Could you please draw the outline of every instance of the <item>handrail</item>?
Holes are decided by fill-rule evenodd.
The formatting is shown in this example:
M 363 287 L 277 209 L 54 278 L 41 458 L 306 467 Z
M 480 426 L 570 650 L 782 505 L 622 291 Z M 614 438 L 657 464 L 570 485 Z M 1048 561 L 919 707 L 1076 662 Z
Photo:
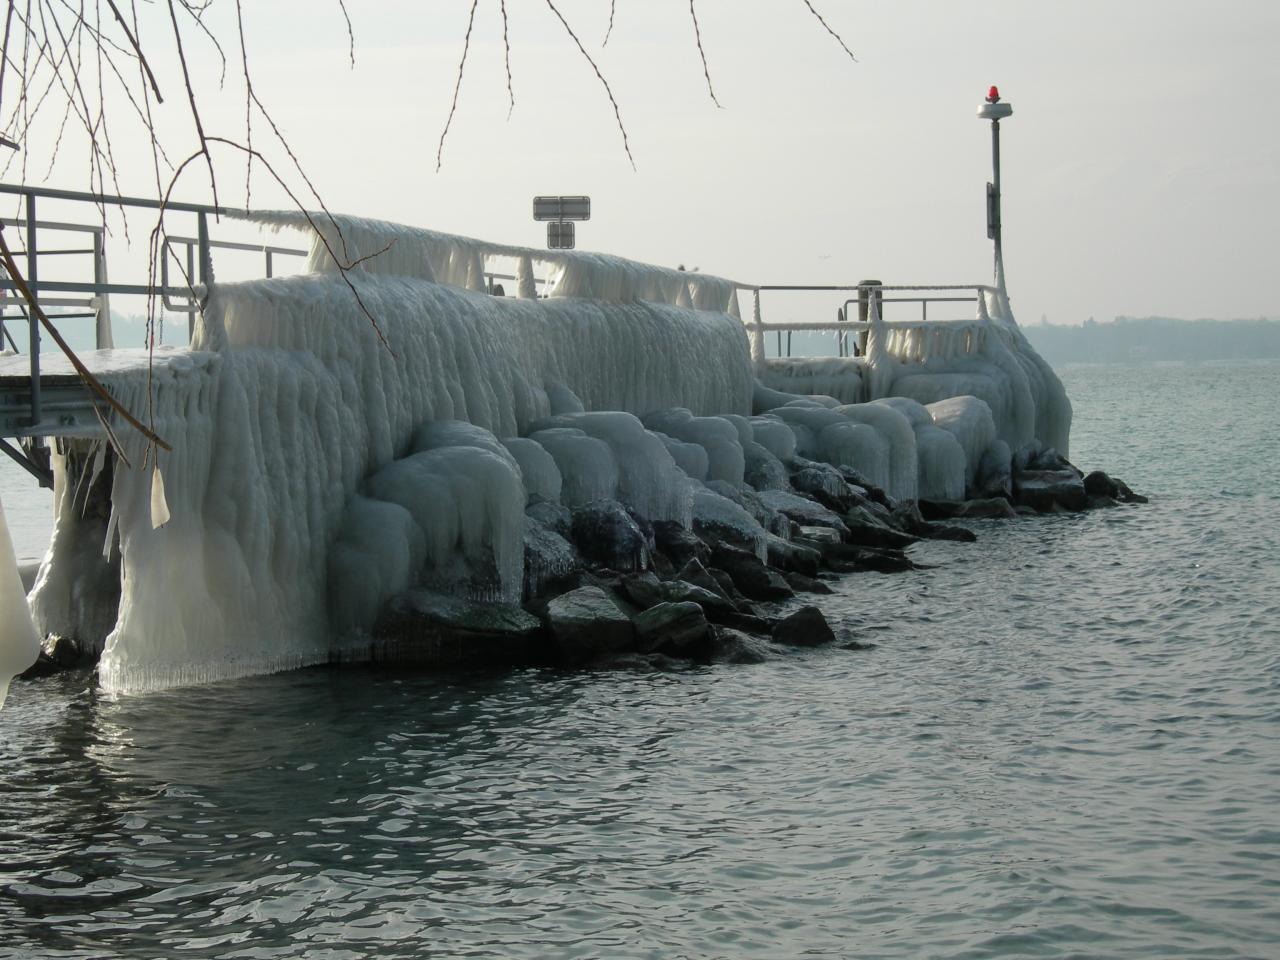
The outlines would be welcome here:
M 125 206 L 172 211 L 234 216 L 242 216 L 251 212 L 246 209 L 176 201 L 165 202 L 152 198 L 125 196 L 0 183 L 0 194 L 18 195 L 28 197 L 88 202 L 104 206 Z

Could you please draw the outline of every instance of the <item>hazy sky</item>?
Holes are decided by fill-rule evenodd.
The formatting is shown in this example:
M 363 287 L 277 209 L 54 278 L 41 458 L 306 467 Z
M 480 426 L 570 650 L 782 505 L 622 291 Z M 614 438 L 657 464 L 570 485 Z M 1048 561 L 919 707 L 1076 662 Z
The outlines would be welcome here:
M 271 107 L 331 208 L 507 242 L 543 245 L 546 226 L 531 221 L 529 200 L 538 193 L 590 194 L 594 219 L 579 226 L 579 246 L 761 283 L 985 281 L 991 272 L 982 193 L 990 172 L 989 127 L 973 116 L 989 84 L 998 83 L 1016 112 L 1003 126 L 1006 260 L 1014 308 L 1022 322 L 1073 322 L 1119 314 L 1234 317 L 1280 314 L 1275 268 L 1280 207 L 1280 4 L 1273 0 L 1063 2 L 928 0 L 815 3 L 859 58 L 853 64 L 798 0 L 699 0 L 697 8 L 720 110 L 708 98 L 685 0 L 617 0 L 613 35 L 604 48 L 609 0 L 556 0 L 613 85 L 636 162 L 630 167 L 604 91 L 543 0 L 508 0 L 516 104 L 509 119 L 498 0 L 480 0 L 458 109 L 438 174 L 435 147 L 448 110 L 470 4 L 465 0 L 348 0 L 356 39 L 354 71 L 347 62 L 347 33 L 335 1 L 251 0 L 246 25 L 259 93 Z M 243 129 L 243 106 L 232 61 L 224 94 L 206 100 L 206 125 L 239 136 Z M 127 190 L 148 190 L 148 159 L 118 141 Z M 68 148 L 47 180 L 52 186 L 84 186 L 83 156 Z M 40 182 L 55 123 L 31 141 L 29 182 Z M 163 116 L 176 132 L 189 126 L 180 87 L 168 89 Z M 189 199 L 207 199 L 207 181 L 194 169 L 180 192 Z M 207 88 L 216 91 L 216 61 L 202 54 L 194 66 Z M 223 200 L 243 203 L 243 177 L 227 173 Z M 162 21 L 147 21 L 143 32 L 160 44 Z M 255 200 L 281 205 L 264 183 Z

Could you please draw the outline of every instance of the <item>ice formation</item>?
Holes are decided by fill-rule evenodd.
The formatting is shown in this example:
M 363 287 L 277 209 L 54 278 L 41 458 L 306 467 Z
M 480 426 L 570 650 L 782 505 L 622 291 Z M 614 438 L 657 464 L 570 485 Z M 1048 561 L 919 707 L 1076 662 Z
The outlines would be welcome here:
M 12 678 L 27 669 L 36 661 L 40 648 L 40 641 L 27 604 L 8 527 L 0 503 L 0 707 L 3 707 Z
M 162 369 L 150 386 L 138 376 L 110 384 L 123 404 L 148 417 L 174 448 L 155 455 L 134 432 L 120 432 L 126 456 L 111 468 L 110 521 L 92 549 L 119 558 L 120 601 L 99 669 L 105 688 L 124 692 L 258 673 L 326 660 L 337 638 L 370 630 L 387 599 L 409 586 L 425 584 L 483 598 L 516 601 L 573 563 L 567 508 L 587 511 L 616 500 L 642 521 L 668 520 L 721 534 L 765 557 L 769 533 L 789 535 L 790 519 L 834 526 L 840 518 L 791 489 L 848 491 L 838 467 L 853 469 L 896 499 L 963 497 L 981 463 L 1034 436 L 1066 452 L 1071 411 L 1057 379 L 1024 341 L 1002 295 L 989 296 L 979 321 L 960 324 L 871 324 L 865 358 L 756 367 L 732 281 L 599 255 L 505 246 L 367 220 L 313 216 L 322 233 L 314 239 L 309 274 L 212 287 L 191 351 Z M 75 619 L 66 573 L 85 529 L 69 521 L 75 497 L 64 471 L 59 475 L 59 524 L 32 604 L 45 624 Z M 490 296 L 492 272 L 503 263 L 516 272 L 515 297 Z M 3 651 L 29 641 L 18 626 L 6 616 Z M 335 258 L 360 265 L 349 275 L 368 316 L 335 268 Z M 306 226 L 300 214 L 257 216 L 276 226 Z M 540 291 L 533 264 L 551 269 Z

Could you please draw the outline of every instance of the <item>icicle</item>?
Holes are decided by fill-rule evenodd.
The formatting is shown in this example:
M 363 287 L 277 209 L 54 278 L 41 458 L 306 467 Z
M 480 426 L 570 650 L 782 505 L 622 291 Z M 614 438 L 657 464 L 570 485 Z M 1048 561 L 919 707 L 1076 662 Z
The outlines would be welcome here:
M 517 271 L 517 296 L 522 299 L 532 300 L 537 298 L 536 284 L 533 271 L 532 259 L 528 256 L 520 256 Z
M 5 521 L 2 504 L 0 504 L 0 707 L 3 706 L 11 680 L 34 663 L 40 653 L 40 639 L 33 624 L 23 588 L 10 535 Z
M 152 477 L 150 503 L 152 529 L 158 529 L 170 521 L 170 514 L 165 495 L 163 477 L 160 469 L 157 464 L 152 471 Z

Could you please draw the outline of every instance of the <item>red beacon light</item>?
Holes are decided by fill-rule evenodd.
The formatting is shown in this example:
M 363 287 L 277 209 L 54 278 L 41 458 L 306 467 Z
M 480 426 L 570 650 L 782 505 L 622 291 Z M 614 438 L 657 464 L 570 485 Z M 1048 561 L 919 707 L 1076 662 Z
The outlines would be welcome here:
M 1000 100 L 1000 96 L 998 88 L 995 84 L 990 87 L 985 100 L 989 103 L 996 103 Z

